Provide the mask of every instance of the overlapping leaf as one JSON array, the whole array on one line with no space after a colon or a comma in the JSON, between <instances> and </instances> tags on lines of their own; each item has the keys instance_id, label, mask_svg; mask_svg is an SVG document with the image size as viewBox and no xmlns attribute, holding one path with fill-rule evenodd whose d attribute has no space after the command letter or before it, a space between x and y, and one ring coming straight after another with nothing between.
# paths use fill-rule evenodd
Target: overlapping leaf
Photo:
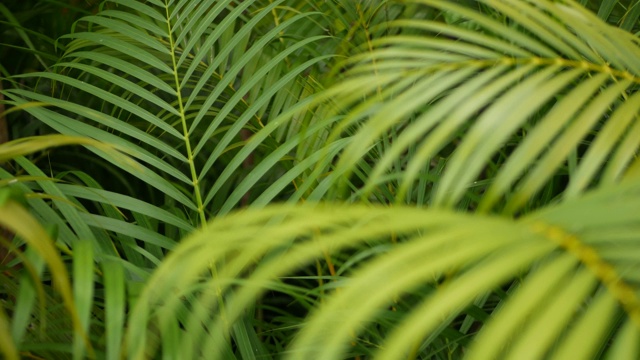
<instances>
[{"instance_id":1,"label":"overlapping leaf","mask_svg":"<svg viewBox=\"0 0 640 360\"><path fill-rule=\"evenodd\" d=\"M464 215L442 210L421 210L404 207L385 208L354 206L284 206L244 212L220 218L178 246L152 277L134 312L128 336L131 357L154 348L157 340L147 337L147 322L160 326L162 337L171 336L177 312L184 318L189 335L200 334L197 342L181 341L179 350L207 354L206 358L224 358L219 346L223 346L233 323L265 291L278 288L274 279L290 274L328 251L341 252L364 243L397 236L405 239L402 243L367 261L346 280L334 280L337 288L310 318L287 353L289 358L332 359L344 357L350 345L366 339L362 333L387 308L408 301L417 301L406 311L398 313L399 323L373 350L381 358L403 358L415 348L424 349L478 297L522 276L520 284L515 286L497 311L482 327L467 354L472 358L499 357L518 358L534 354L536 359L547 355L580 354L584 359L600 352L632 351L640 326L640 302L633 262L635 255L622 253L638 247L637 225L640 187L636 176L620 185L608 187L515 221L503 218ZM214 263L225 264L203 287L202 274ZM409 295L426 283L432 283L434 287L425 297L412 300ZM180 297L191 299L190 310L180 307ZM594 340L586 347L580 340L589 335ZM221 294L226 299L224 307L219 301Z\"/></svg>"},{"instance_id":2,"label":"overlapping leaf","mask_svg":"<svg viewBox=\"0 0 640 360\"><path fill-rule=\"evenodd\" d=\"M350 178L355 168L364 166L361 160L372 149L380 149L360 191L365 199L387 185L396 188L395 202L415 201L418 180L435 170L433 165L444 159L448 163L426 202L439 206L458 206L468 196L483 194L479 207L485 211L496 207L510 213L521 211L531 197L559 178L568 183L566 197L571 197L598 183L610 183L618 180L640 145L636 136L640 103L637 92L640 81L640 49L636 38L628 33L607 25L572 2L530 1L482 1L497 14L491 15L443 1L413 1L421 6L435 8L454 15L451 21L400 19L379 26L397 30L398 35L381 37L362 45L363 53L350 59L344 64L348 70L342 82L334 89L348 115L339 128L341 132L357 126L351 142L341 155L333 180Z\"/></svg>"},{"instance_id":3,"label":"overlapping leaf","mask_svg":"<svg viewBox=\"0 0 640 360\"><path fill-rule=\"evenodd\" d=\"M463 2L427 0L397 1L151 1L108 0L99 14L81 19L54 71L14 77L38 81L38 90L15 89L3 91L9 101L59 133L86 137L85 145L105 141L138 161L110 156L107 150L92 148L116 178L128 172L143 183L128 195L111 191L83 171L58 172L53 180L38 159L16 158L22 177L0 169L0 185L11 183L25 195L36 219L58 227L57 247L74 257L70 267L75 283L61 288L66 306L71 303L76 335L55 345L79 359L92 350L81 333L95 329L105 338L93 339L109 359L153 357L157 352L168 358L337 358L362 355L382 358L431 357L583 357L637 358L639 318L637 263L638 181L640 50L636 36L605 24L572 1L494 0ZM24 280L11 322L1 312L0 331L15 341L2 343L8 357L28 348L22 327L32 314L47 317L32 309L38 289ZM318 307L303 324L301 317L259 302L264 293L284 294L306 308ZM390 208L340 205L271 207L273 200L296 202L322 199L394 203ZM453 213L450 208L505 212L505 217ZM616 13L617 0L600 3L600 17ZM64 274L57 256L44 255L57 278ZM627 30L638 13L631 7L619 22ZM275 311L277 322L265 323L254 311ZM32 248L51 248L52 242L27 238ZM35 265L33 279L42 275L42 259L28 257ZM428 204L442 209L421 210L396 204ZM145 198L146 186L154 189L161 200ZM252 209L225 216L241 203ZM335 53L346 58L340 66L332 67ZM204 227L181 243L177 242L200 225ZM8 158L25 152L14 147ZM315 262L317 274L307 272Z\"/></svg>"}]
</instances>

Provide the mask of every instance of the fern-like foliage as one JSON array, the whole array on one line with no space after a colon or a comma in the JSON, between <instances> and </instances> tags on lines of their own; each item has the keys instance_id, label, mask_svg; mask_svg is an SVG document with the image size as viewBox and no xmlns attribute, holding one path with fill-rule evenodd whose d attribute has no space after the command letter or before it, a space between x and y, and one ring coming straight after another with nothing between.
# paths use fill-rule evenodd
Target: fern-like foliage
<instances>
[{"instance_id":1,"label":"fern-like foliage","mask_svg":"<svg viewBox=\"0 0 640 360\"><path fill-rule=\"evenodd\" d=\"M436 0L360 1L108 0L96 15L84 16L60 42L64 53L45 71L12 76L12 87L2 91L7 103L57 134L0 145L0 160L13 159L12 167L0 171L0 191L0 224L18 236L2 244L19 256L0 278L8 296L0 320L1 347L7 359L33 353L43 357L256 359L421 358L639 358L640 306L637 272L640 212L640 94L640 42L635 34L640 5L607 0L595 7L586 2L539 0L440 1ZM54 149L51 163L25 154L70 143L83 146L71 154ZM13 274L18 263L24 264L24 272Z\"/></svg>"}]
</instances>

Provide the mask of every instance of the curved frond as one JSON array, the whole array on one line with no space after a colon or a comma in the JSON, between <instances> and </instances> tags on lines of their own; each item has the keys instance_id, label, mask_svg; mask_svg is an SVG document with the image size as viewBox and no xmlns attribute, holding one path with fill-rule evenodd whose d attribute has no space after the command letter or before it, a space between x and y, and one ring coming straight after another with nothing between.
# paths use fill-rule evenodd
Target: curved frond
<instances>
[{"instance_id":1,"label":"curved frond","mask_svg":"<svg viewBox=\"0 0 640 360\"><path fill-rule=\"evenodd\" d=\"M209 354L214 358L225 358L216 349L224 343L234 323L255 300L267 291L279 289L277 279L289 276L327 252L334 253L399 238L400 243L375 257L358 261L357 270L349 270L349 279L333 278L334 290L319 296L319 306L287 352L289 358L342 358L356 342L358 351L366 347L370 322L383 321L390 308L406 309L395 313L396 323L371 351L381 358L404 358L414 349L435 346L437 337L449 324L462 315L478 296L496 291L513 280L519 283L480 330L469 351L470 357L519 357L536 353L535 357L579 351L587 358L600 351L615 351L605 346L608 341L632 341L616 331L622 326L633 324L637 335L640 325L640 302L636 286L638 281L629 250L638 246L637 226L640 189L637 179L608 187L532 214L517 221L494 217L458 214L443 210L422 210L403 207L386 208L353 206L282 206L242 212L222 217L180 244L158 269L139 298L128 334L130 357L153 350L165 336L176 336L169 329L177 325L170 320L179 312L184 319L187 333L200 339L197 343L181 341L181 351ZM576 340L587 330L599 340L586 347ZM213 264L220 264L215 275L203 284L203 273L208 272ZM161 339L146 336L148 326L159 326ZM180 305L179 298L191 299L187 309ZM623 313L618 320L610 315Z\"/></svg>"},{"instance_id":2,"label":"curved frond","mask_svg":"<svg viewBox=\"0 0 640 360\"><path fill-rule=\"evenodd\" d=\"M217 210L210 205L220 189L220 184L236 181L225 174L237 172L243 167L242 163L228 164L228 153L255 129L263 127L262 119L277 96L301 79L301 74L325 58L305 54L306 49L324 36L290 40L282 36L303 20L317 15L310 13L286 14L272 26L265 26L264 20L270 18L283 0L276 1L263 8L252 8L251 1L235 6L233 1L205 1L186 4L143 4L133 1L114 1L119 6L82 19L92 31L76 32L65 37L72 39L61 62L55 65L56 73L38 73L29 75L49 84L52 94L40 94L24 90L7 90L6 95L18 105L24 105L24 100L46 103L53 109L24 108L35 117L63 134L82 135L116 144L142 163L138 169L117 165L191 210L201 223ZM93 97L88 104L77 104L72 99L78 96ZM227 171L218 179L218 170L222 165ZM249 18L245 15L250 8L253 12Z\"/></svg>"},{"instance_id":3,"label":"curved frond","mask_svg":"<svg viewBox=\"0 0 640 360\"><path fill-rule=\"evenodd\" d=\"M351 143L343 152L333 174L344 183L374 148L381 146L381 151L359 193L361 198L369 197L386 184L398 187L395 202L415 201L415 193L410 193L421 175L431 171L431 164L445 158L446 165L438 183L433 185L428 203L438 206L459 206L466 196L483 193L479 208L484 211L494 208L510 213L521 212L531 197L563 176L568 183L567 198L601 182L617 181L640 144L628 138L623 148L617 139L635 128L640 110L636 92L640 83L640 45L631 34L607 25L572 2L532 1L508 1L483 1L496 13L491 15L448 2L436 1L413 1L420 6L433 7L457 16L455 22L399 19L379 25L386 29L397 29L397 35L381 37L361 46L363 52L345 62L346 76L333 91L340 107L350 112L334 134L354 128ZM606 128L605 135L592 135L595 129ZM608 159L619 159L600 170Z\"/></svg>"},{"instance_id":4,"label":"curved frond","mask_svg":"<svg viewBox=\"0 0 640 360\"><path fill-rule=\"evenodd\" d=\"M19 24L1 4L0 15L37 68L9 76L10 88L0 86L0 121L7 120L14 141L0 145L0 292L0 346L7 359L21 356L95 358L327 359L640 358L640 281L638 265L640 238L640 42L637 35L640 1L506 0L329 0L105 0L94 13L75 22L70 33L57 40L59 53L42 53L54 42Z\"/></svg>"}]
</instances>

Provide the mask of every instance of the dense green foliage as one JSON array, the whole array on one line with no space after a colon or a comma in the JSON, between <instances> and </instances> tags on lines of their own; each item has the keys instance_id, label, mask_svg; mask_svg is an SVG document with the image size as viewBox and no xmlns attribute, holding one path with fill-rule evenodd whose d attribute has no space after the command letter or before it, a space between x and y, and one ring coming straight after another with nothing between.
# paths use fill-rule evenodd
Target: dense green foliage
<instances>
[{"instance_id":1,"label":"dense green foliage","mask_svg":"<svg viewBox=\"0 0 640 360\"><path fill-rule=\"evenodd\" d=\"M504 0L174 0L116 0L62 3L54 0L0 6L1 55L0 128L13 141L0 140L0 349L4 358L323 359L539 359L640 359L640 42L640 1Z\"/></svg>"}]
</instances>

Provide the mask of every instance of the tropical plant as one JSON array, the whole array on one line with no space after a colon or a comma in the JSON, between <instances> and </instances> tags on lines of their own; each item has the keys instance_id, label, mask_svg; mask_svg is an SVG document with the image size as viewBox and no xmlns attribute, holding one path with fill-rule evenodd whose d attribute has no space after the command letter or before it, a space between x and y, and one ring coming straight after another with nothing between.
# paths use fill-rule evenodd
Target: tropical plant
<instances>
[{"instance_id":1,"label":"tropical plant","mask_svg":"<svg viewBox=\"0 0 640 360\"><path fill-rule=\"evenodd\" d=\"M108 0L97 14L81 18L55 44L61 50L38 72L15 73L1 92L11 124L35 123L33 136L0 145L0 209L3 252L0 348L6 358L118 358L315 359L587 358L635 359L640 357L640 227L640 80L639 1L503 0L370 0L217 0L163 1Z\"/></svg>"}]
</instances>

